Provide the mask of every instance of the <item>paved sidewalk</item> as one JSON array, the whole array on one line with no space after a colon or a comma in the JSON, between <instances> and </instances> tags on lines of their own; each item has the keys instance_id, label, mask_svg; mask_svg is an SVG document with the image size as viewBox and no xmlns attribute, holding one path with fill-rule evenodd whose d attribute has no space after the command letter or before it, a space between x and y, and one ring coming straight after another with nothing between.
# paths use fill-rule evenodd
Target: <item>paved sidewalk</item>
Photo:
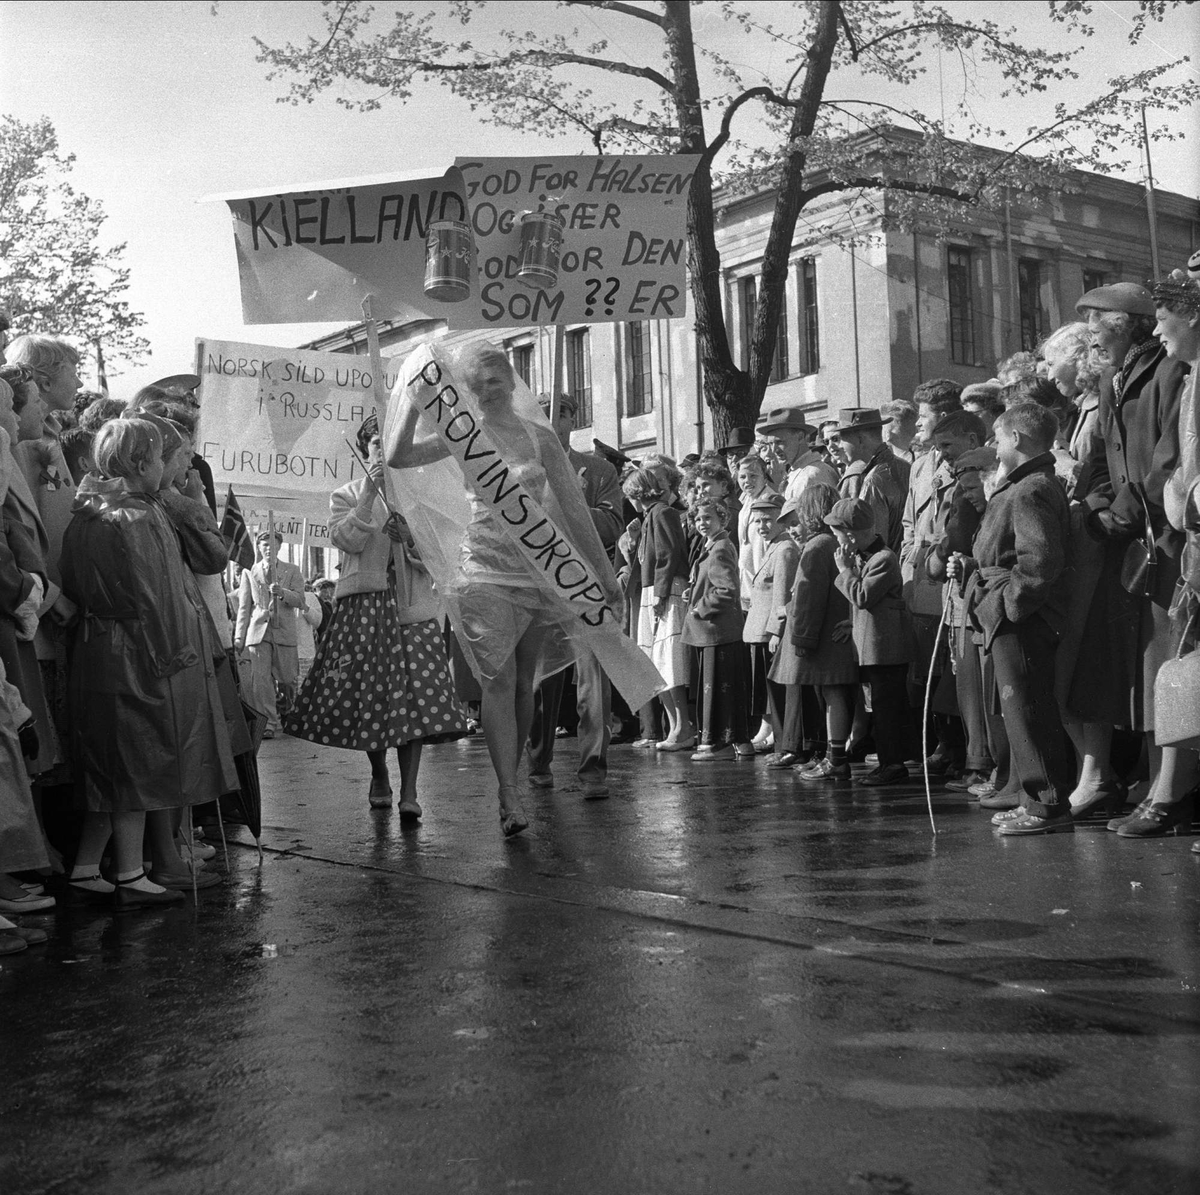
<instances>
[{"instance_id":1,"label":"paved sidewalk","mask_svg":"<svg viewBox=\"0 0 1200 1195\"><path fill-rule=\"evenodd\" d=\"M936 840L919 784L882 792L843 785L816 791L755 761L701 765L616 746L608 802L583 802L570 769L574 742L559 743L558 788L530 797L531 832L503 841L485 749L478 738L426 751L419 827L367 808L365 758L284 738L262 749L267 854L261 866L243 830L231 832L229 884L200 895L200 907L120 915L68 903L44 920L53 942L0 961L1 1191L25 1193L376 1192L799 1192L880 1195L1193 1192L1200 1183L1200 951L1200 862L1187 839L1124 841L1098 827L1037 839L998 839L977 807L959 795L935 791Z\"/></svg>"}]
</instances>

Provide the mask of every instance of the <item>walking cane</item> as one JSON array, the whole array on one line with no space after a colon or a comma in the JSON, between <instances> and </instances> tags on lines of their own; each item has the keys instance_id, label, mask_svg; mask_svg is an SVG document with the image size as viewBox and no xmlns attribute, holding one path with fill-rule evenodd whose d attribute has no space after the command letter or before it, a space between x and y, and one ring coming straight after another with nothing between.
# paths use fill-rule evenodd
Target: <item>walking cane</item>
<instances>
[{"instance_id":1,"label":"walking cane","mask_svg":"<svg viewBox=\"0 0 1200 1195\"><path fill-rule=\"evenodd\" d=\"M942 608L931 656L925 687L922 722L922 764L931 831L935 837L938 833L934 818L929 767L928 724L932 690L932 682L937 653L946 624L950 601L950 592L947 585L943 590Z\"/></svg>"}]
</instances>

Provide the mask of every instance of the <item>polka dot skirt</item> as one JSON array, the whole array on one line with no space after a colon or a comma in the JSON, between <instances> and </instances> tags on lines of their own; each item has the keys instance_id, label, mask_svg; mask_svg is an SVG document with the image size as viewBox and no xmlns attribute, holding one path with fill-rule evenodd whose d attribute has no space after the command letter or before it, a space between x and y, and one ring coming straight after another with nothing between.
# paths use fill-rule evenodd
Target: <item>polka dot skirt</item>
<instances>
[{"instance_id":1,"label":"polka dot skirt","mask_svg":"<svg viewBox=\"0 0 1200 1195\"><path fill-rule=\"evenodd\" d=\"M352 594L338 600L332 622L283 727L288 734L321 744L364 751L389 749L416 740L435 742L459 738L466 733L465 716L454 696L441 629L436 620L401 626L393 591Z\"/></svg>"}]
</instances>

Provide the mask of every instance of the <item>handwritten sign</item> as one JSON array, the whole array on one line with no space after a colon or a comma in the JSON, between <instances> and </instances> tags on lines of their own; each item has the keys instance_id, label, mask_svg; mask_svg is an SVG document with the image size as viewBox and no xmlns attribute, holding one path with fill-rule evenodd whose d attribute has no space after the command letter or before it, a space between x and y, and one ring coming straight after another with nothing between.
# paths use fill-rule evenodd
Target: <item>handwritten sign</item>
<instances>
[{"instance_id":1,"label":"handwritten sign","mask_svg":"<svg viewBox=\"0 0 1200 1195\"><path fill-rule=\"evenodd\" d=\"M284 543L299 544L304 543L305 529L305 519L302 515L274 510L264 506L246 509L243 513L252 534L268 529L272 522L277 533L281 535ZM309 518L307 522L308 545L312 547L327 548L331 546L329 528L327 522ZM324 511L328 515L328 503Z\"/></svg>"},{"instance_id":2,"label":"handwritten sign","mask_svg":"<svg viewBox=\"0 0 1200 1195\"><path fill-rule=\"evenodd\" d=\"M453 329L642 320L682 316L685 309L686 213L695 155L519 158L459 158L456 163L464 179L478 261L478 301L469 312L465 303L449 317ZM525 211L552 210L565 222L557 286L543 291L529 289L516 278L520 262L520 216Z\"/></svg>"},{"instance_id":3,"label":"handwritten sign","mask_svg":"<svg viewBox=\"0 0 1200 1195\"><path fill-rule=\"evenodd\" d=\"M323 353L233 342L198 340L196 369L201 378L201 419L197 448L211 466L218 491L231 484L240 498L270 498L286 504L282 509L289 515L327 518L329 493L363 474L362 461L349 449L363 420L377 409L369 358L347 354ZM395 367L384 359L386 389L395 383ZM268 503L257 500L255 508L265 508Z\"/></svg>"},{"instance_id":4,"label":"handwritten sign","mask_svg":"<svg viewBox=\"0 0 1200 1195\"><path fill-rule=\"evenodd\" d=\"M406 320L443 317L455 324L461 304L438 302L423 293L427 233L433 221L467 219L463 180L455 167L436 177L399 176L392 181L350 184L284 192L224 197L232 213L245 323L252 324L361 320L363 298L372 295L374 317Z\"/></svg>"}]
</instances>

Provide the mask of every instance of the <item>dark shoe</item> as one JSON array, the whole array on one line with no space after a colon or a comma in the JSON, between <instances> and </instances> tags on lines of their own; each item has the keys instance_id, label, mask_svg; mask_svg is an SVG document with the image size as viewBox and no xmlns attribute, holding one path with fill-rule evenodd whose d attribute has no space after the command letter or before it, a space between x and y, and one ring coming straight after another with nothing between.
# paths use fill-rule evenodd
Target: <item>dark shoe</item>
<instances>
[{"instance_id":1,"label":"dark shoe","mask_svg":"<svg viewBox=\"0 0 1200 1195\"><path fill-rule=\"evenodd\" d=\"M935 753L925 759L925 769L931 778L940 778L957 771L953 761L950 757Z\"/></svg>"},{"instance_id":2,"label":"dark shoe","mask_svg":"<svg viewBox=\"0 0 1200 1195\"><path fill-rule=\"evenodd\" d=\"M414 822L420 819L423 813L423 810L419 803L415 800L402 799L398 805L399 817L401 822Z\"/></svg>"},{"instance_id":3,"label":"dark shoe","mask_svg":"<svg viewBox=\"0 0 1200 1195\"><path fill-rule=\"evenodd\" d=\"M372 809L390 809L392 804L392 791L389 783L372 780L369 791L369 804Z\"/></svg>"},{"instance_id":4,"label":"dark shoe","mask_svg":"<svg viewBox=\"0 0 1200 1195\"><path fill-rule=\"evenodd\" d=\"M144 907L161 906L183 902L185 898L183 891L170 889L159 892L148 892L128 887L146 876L144 872L139 872L137 876L125 881L118 880L113 899L118 911Z\"/></svg>"},{"instance_id":5,"label":"dark shoe","mask_svg":"<svg viewBox=\"0 0 1200 1195\"><path fill-rule=\"evenodd\" d=\"M29 944L14 930L0 932L0 956L17 953L26 950Z\"/></svg>"},{"instance_id":6,"label":"dark shoe","mask_svg":"<svg viewBox=\"0 0 1200 1195\"><path fill-rule=\"evenodd\" d=\"M1022 810L1017 816L998 827L999 834L1006 836L1027 836L1056 833L1073 833L1076 828L1069 812L1049 817L1035 816L1026 810Z\"/></svg>"},{"instance_id":7,"label":"dark shoe","mask_svg":"<svg viewBox=\"0 0 1200 1195\"><path fill-rule=\"evenodd\" d=\"M853 777L849 763L835 765L826 758L802 768L798 767L794 769L798 779L806 783L813 783L847 781Z\"/></svg>"},{"instance_id":8,"label":"dark shoe","mask_svg":"<svg viewBox=\"0 0 1200 1195\"><path fill-rule=\"evenodd\" d=\"M1071 802L1070 815L1077 821L1102 816L1110 819L1116 817L1124 806L1128 793L1126 785L1118 779L1096 789L1079 803Z\"/></svg>"},{"instance_id":9,"label":"dark shoe","mask_svg":"<svg viewBox=\"0 0 1200 1195\"><path fill-rule=\"evenodd\" d=\"M738 759L754 759L757 753L752 744L748 742L734 743L735 754Z\"/></svg>"},{"instance_id":10,"label":"dark shoe","mask_svg":"<svg viewBox=\"0 0 1200 1195\"><path fill-rule=\"evenodd\" d=\"M609 798L609 788L606 781L593 779L581 781L583 800L600 800Z\"/></svg>"},{"instance_id":11,"label":"dark shoe","mask_svg":"<svg viewBox=\"0 0 1200 1195\"><path fill-rule=\"evenodd\" d=\"M1126 819L1116 832L1120 837L1139 838L1160 837L1170 835L1189 836L1192 829L1192 802L1186 799L1170 804L1154 802L1132 818Z\"/></svg>"},{"instance_id":12,"label":"dark shoe","mask_svg":"<svg viewBox=\"0 0 1200 1195\"><path fill-rule=\"evenodd\" d=\"M794 752L782 752L768 757L766 765L768 768L779 769L792 768L801 762L799 754Z\"/></svg>"},{"instance_id":13,"label":"dark shoe","mask_svg":"<svg viewBox=\"0 0 1200 1195\"><path fill-rule=\"evenodd\" d=\"M1111 831L1118 832L1125 824L1141 817L1150 807L1153 803L1152 797L1146 796L1132 812L1123 816L1114 818L1108 821L1106 828Z\"/></svg>"},{"instance_id":14,"label":"dark shoe","mask_svg":"<svg viewBox=\"0 0 1200 1195\"><path fill-rule=\"evenodd\" d=\"M997 792L990 796L979 797L980 808L994 810L1006 810L1015 809L1020 806L1021 802L1019 794L1010 790Z\"/></svg>"},{"instance_id":15,"label":"dark shoe","mask_svg":"<svg viewBox=\"0 0 1200 1195\"><path fill-rule=\"evenodd\" d=\"M550 772L544 773L530 773L528 779L531 787L542 789L552 789L555 785L554 777Z\"/></svg>"},{"instance_id":16,"label":"dark shoe","mask_svg":"<svg viewBox=\"0 0 1200 1195\"><path fill-rule=\"evenodd\" d=\"M909 780L910 776L908 768L902 764L890 764L892 765L881 766L860 779L859 783L865 786L880 787L903 783Z\"/></svg>"}]
</instances>

